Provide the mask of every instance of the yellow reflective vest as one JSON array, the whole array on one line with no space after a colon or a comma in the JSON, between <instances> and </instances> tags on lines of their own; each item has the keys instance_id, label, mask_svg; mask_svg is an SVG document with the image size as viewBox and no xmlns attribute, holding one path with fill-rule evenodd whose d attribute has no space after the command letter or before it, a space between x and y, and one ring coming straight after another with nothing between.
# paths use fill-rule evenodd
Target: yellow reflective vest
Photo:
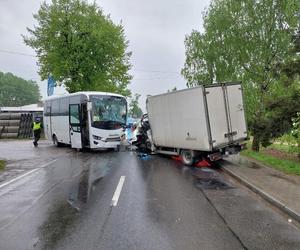
<instances>
[{"instance_id":1,"label":"yellow reflective vest","mask_svg":"<svg viewBox=\"0 0 300 250\"><path fill-rule=\"evenodd\" d=\"M33 125L33 131L35 131L41 129L41 123L39 122L34 122Z\"/></svg>"}]
</instances>

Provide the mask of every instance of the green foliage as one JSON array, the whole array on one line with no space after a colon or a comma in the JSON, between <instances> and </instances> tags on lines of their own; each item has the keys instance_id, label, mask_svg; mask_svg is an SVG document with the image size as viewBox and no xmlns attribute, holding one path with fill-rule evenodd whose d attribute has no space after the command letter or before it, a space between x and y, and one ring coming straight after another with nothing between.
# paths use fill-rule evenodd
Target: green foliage
<instances>
[{"instance_id":1,"label":"green foliage","mask_svg":"<svg viewBox=\"0 0 300 250\"><path fill-rule=\"evenodd\" d=\"M292 126L291 120L300 109L300 93L299 89L296 85L292 85L287 88L276 83L273 83L273 92L270 91L270 95L265 99L266 110L265 111L265 116L261 120L261 125L263 125L259 131L256 133L260 135L261 141L263 146L266 146L270 144L269 139L272 138L276 138L280 136L286 132L291 130ZM277 84L281 88L274 91Z\"/></svg>"},{"instance_id":2,"label":"green foliage","mask_svg":"<svg viewBox=\"0 0 300 250\"><path fill-rule=\"evenodd\" d=\"M292 119L293 124L293 128L291 132L291 133L296 140L298 145L298 158L300 161L300 112L298 112L296 117Z\"/></svg>"},{"instance_id":3,"label":"green foliage","mask_svg":"<svg viewBox=\"0 0 300 250\"><path fill-rule=\"evenodd\" d=\"M293 174L300 175L300 163L295 161L282 159L279 159L275 157L268 155L263 152L257 152L250 150L245 150L241 152L241 155L243 155L254 159L259 161L268 166L282 171L289 174Z\"/></svg>"},{"instance_id":4,"label":"green foliage","mask_svg":"<svg viewBox=\"0 0 300 250\"><path fill-rule=\"evenodd\" d=\"M272 144L267 148L269 149L273 149L283 152L291 154L296 153L300 152L299 151L298 147L297 147L293 145L276 144Z\"/></svg>"},{"instance_id":5,"label":"green foliage","mask_svg":"<svg viewBox=\"0 0 300 250\"><path fill-rule=\"evenodd\" d=\"M40 68L39 74L44 81L51 74L60 84L64 84L69 92L96 90L97 91L103 91L116 92L125 95L130 95L130 91L126 88L132 77L127 73L131 66L129 60L131 53L127 53L128 41L125 40L124 30L122 25L115 25L111 20L109 16L105 16L96 3L90 4L85 0L53 0L49 5L46 1L42 4L38 13L34 15L37 25L32 29L27 29L30 35L29 37L23 36L24 42L35 50L37 55Z\"/></svg>"},{"instance_id":6,"label":"green foliage","mask_svg":"<svg viewBox=\"0 0 300 250\"><path fill-rule=\"evenodd\" d=\"M204 15L204 34L194 30L185 40L186 52L186 59L182 74L187 80L188 87L203 84L211 84L215 82L242 81L244 90L248 124L254 138L255 149L259 150L260 143L267 145L270 138L279 135L291 128L290 119L293 114L300 109L300 105L291 106L295 104L295 98L299 98L300 94L299 88L294 81L287 81L288 76L283 76L277 74L283 62L290 60L294 56L292 38L299 27L299 20L298 13L300 6L300 0L289 0L285 1L273 0L256 1L214 0ZM282 125L278 126L285 118L290 118ZM282 117L286 112L286 105L290 105L286 115ZM274 105L278 105L277 110L273 113ZM280 105L284 99L284 105ZM275 99L282 94L281 98ZM293 111L290 107L295 107Z\"/></svg>"},{"instance_id":7,"label":"green foliage","mask_svg":"<svg viewBox=\"0 0 300 250\"><path fill-rule=\"evenodd\" d=\"M295 138L291 133L286 133L284 134L275 140L278 142L282 145L287 144L285 145L292 146L297 144L297 140Z\"/></svg>"},{"instance_id":8,"label":"green foliage","mask_svg":"<svg viewBox=\"0 0 300 250\"><path fill-rule=\"evenodd\" d=\"M281 72L285 74L290 79L294 79L300 76L300 71L300 31L299 31L292 37L294 46L292 51L295 52L294 56L290 58L286 61L281 64Z\"/></svg>"},{"instance_id":9,"label":"green foliage","mask_svg":"<svg viewBox=\"0 0 300 250\"><path fill-rule=\"evenodd\" d=\"M38 102L40 97L39 87L35 82L30 80L28 81L16 76L11 73L4 73L0 72L0 106L19 106L31 104Z\"/></svg>"},{"instance_id":10,"label":"green foliage","mask_svg":"<svg viewBox=\"0 0 300 250\"><path fill-rule=\"evenodd\" d=\"M139 94L135 94L133 98L132 96L129 106L129 116L133 117L134 118L139 118L141 117L143 113L140 107L139 106L139 99L141 95Z\"/></svg>"}]
</instances>

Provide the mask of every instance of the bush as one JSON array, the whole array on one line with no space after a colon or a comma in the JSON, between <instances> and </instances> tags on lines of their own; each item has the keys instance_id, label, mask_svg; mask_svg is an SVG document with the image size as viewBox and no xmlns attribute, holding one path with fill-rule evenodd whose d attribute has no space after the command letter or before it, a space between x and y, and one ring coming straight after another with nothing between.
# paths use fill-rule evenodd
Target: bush
<instances>
[{"instance_id":1,"label":"bush","mask_svg":"<svg viewBox=\"0 0 300 250\"><path fill-rule=\"evenodd\" d=\"M290 146L293 146L297 145L297 141L295 137L290 133L286 134L285 134L277 139L275 140L278 142L280 142L280 144L286 144Z\"/></svg>"}]
</instances>

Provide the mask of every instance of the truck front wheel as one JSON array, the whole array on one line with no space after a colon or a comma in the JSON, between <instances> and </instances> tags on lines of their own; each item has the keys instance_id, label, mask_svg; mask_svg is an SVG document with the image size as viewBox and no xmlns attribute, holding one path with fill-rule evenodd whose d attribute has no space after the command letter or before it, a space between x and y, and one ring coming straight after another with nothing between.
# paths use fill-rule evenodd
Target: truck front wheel
<instances>
[{"instance_id":1,"label":"truck front wheel","mask_svg":"<svg viewBox=\"0 0 300 250\"><path fill-rule=\"evenodd\" d=\"M189 166L193 165L195 160L194 151L192 150L181 150L181 153L180 153L182 161L184 164Z\"/></svg>"}]
</instances>

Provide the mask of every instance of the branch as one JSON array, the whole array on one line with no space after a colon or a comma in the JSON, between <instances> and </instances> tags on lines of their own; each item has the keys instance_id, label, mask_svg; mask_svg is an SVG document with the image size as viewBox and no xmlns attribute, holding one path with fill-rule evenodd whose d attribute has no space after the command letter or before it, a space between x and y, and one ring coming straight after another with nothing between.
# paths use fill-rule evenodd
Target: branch
<instances>
[{"instance_id":1,"label":"branch","mask_svg":"<svg viewBox=\"0 0 300 250\"><path fill-rule=\"evenodd\" d=\"M243 69L249 73L250 73L257 76L261 78L264 78L264 76L252 71L252 70L249 69L245 64L244 62L242 65Z\"/></svg>"}]
</instances>

